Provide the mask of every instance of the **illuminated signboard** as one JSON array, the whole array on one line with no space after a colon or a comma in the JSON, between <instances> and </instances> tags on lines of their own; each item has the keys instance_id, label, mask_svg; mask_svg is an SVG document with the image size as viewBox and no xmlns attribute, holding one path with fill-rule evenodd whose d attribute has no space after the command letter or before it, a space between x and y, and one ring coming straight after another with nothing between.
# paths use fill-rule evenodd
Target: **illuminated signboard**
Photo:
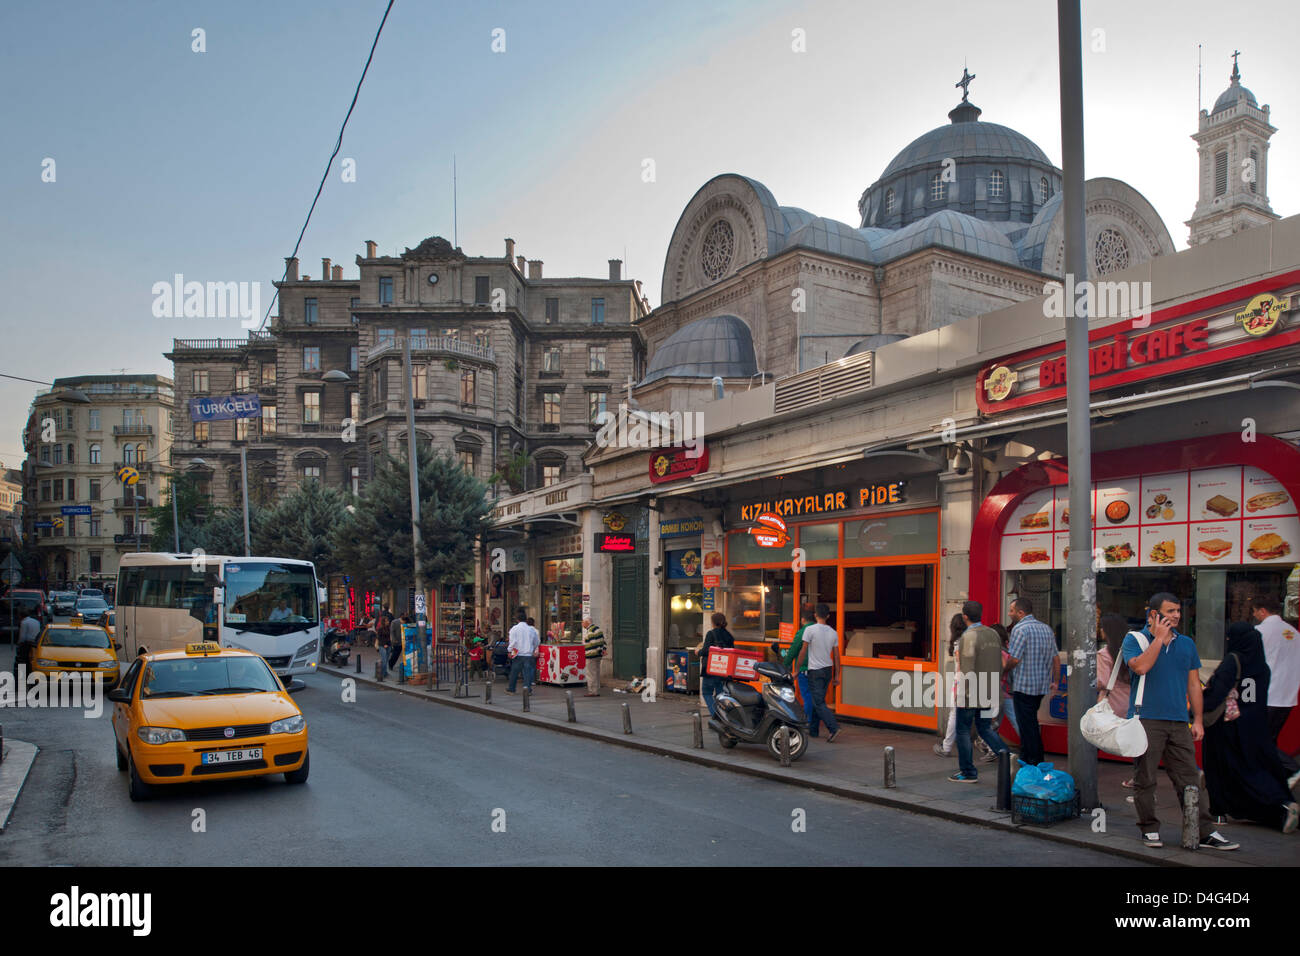
<instances>
[{"instance_id":1,"label":"illuminated signboard","mask_svg":"<svg viewBox=\"0 0 1300 956\"><path fill-rule=\"evenodd\" d=\"M692 457L689 449L682 447L672 447L657 451L649 456L649 464L648 475L651 482L656 484L677 480L706 472L708 468L708 446L701 446L698 457Z\"/></svg>"},{"instance_id":2,"label":"illuminated signboard","mask_svg":"<svg viewBox=\"0 0 1300 956\"><path fill-rule=\"evenodd\" d=\"M786 518L831 513L846 510L902 503L906 501L906 481L871 483L846 490L814 493L806 495L788 497L740 506L740 521L761 521L764 514Z\"/></svg>"},{"instance_id":3,"label":"illuminated signboard","mask_svg":"<svg viewBox=\"0 0 1300 956\"><path fill-rule=\"evenodd\" d=\"M600 553L631 553L635 551L635 535L631 533L596 533L594 537L595 552Z\"/></svg>"},{"instance_id":4,"label":"illuminated signboard","mask_svg":"<svg viewBox=\"0 0 1300 956\"><path fill-rule=\"evenodd\" d=\"M754 536L757 545L766 548L780 548L787 544L790 538L786 524L778 515L766 512L758 515L752 520L758 521L759 527L749 529L749 533Z\"/></svg>"}]
</instances>

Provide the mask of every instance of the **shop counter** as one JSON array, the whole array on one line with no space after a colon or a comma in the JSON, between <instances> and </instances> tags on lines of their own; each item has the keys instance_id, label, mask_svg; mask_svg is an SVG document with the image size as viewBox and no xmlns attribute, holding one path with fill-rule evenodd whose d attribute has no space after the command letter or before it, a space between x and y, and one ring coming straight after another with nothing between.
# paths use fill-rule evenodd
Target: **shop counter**
<instances>
[{"instance_id":1,"label":"shop counter","mask_svg":"<svg viewBox=\"0 0 1300 956\"><path fill-rule=\"evenodd\" d=\"M544 643L539 645L536 662L538 682L558 685L577 684L585 684L586 678L585 667L586 663L584 644L554 644Z\"/></svg>"}]
</instances>

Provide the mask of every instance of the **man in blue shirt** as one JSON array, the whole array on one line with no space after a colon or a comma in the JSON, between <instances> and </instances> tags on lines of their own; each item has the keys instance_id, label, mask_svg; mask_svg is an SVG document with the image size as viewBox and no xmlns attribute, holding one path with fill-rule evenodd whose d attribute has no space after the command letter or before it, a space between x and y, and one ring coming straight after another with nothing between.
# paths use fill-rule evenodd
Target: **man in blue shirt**
<instances>
[{"instance_id":1,"label":"man in blue shirt","mask_svg":"<svg viewBox=\"0 0 1300 956\"><path fill-rule=\"evenodd\" d=\"M1044 753L1037 714L1043 697L1050 691L1057 666L1057 647L1055 635L1050 626L1036 619L1032 613L1032 603L1028 597L1018 596L1010 605L1009 616L1014 625L1011 629L1005 670L1013 670L1011 684L1013 705L1022 746L1020 759L1022 764L1034 766L1043 761Z\"/></svg>"},{"instance_id":2,"label":"man in blue shirt","mask_svg":"<svg viewBox=\"0 0 1300 956\"><path fill-rule=\"evenodd\" d=\"M1181 617L1181 601L1171 593L1161 592L1152 596L1147 607L1147 624L1141 632L1147 641L1145 650L1132 633L1125 637L1120 653L1133 675L1143 678L1141 708L1137 706L1138 692L1132 693L1128 717L1139 715L1148 740L1148 749L1139 760L1135 778L1135 802L1140 830L1148 847L1162 847L1155 809L1156 773L1162 758L1181 806L1185 787L1200 785L1193 742L1204 738L1202 692L1198 674L1201 663L1194 640L1176 630ZM1205 793L1199 803L1199 844L1202 849L1235 850L1240 845L1229 841L1213 830Z\"/></svg>"}]
</instances>

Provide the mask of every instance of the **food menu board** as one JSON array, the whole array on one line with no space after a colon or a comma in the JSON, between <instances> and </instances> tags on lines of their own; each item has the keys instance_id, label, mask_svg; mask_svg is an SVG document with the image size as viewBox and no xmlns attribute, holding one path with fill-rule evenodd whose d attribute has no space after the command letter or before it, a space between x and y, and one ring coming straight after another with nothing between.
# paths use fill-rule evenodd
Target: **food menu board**
<instances>
[{"instance_id":1,"label":"food menu board","mask_svg":"<svg viewBox=\"0 0 1300 956\"><path fill-rule=\"evenodd\" d=\"M1300 550L1300 514L1294 501L1277 478L1255 467L1232 466L1184 472L1158 473L1096 483L1092 490L1094 552L1100 551L1103 568L1264 564L1293 561ZM1065 570L1069 541L1069 488L1060 486L1032 492L1015 505L1005 527L1001 544L1002 569Z\"/></svg>"}]
</instances>

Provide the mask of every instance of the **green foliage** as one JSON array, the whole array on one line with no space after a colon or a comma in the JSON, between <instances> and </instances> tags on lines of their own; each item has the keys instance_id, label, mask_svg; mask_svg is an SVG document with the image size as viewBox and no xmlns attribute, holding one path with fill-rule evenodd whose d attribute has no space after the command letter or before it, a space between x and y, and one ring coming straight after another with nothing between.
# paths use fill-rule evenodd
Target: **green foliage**
<instances>
[{"instance_id":1,"label":"green foliage","mask_svg":"<svg viewBox=\"0 0 1300 956\"><path fill-rule=\"evenodd\" d=\"M503 457L498 461L497 470L489 479L489 483L494 484L503 481L507 484L513 494L522 491L529 457L522 451L510 457Z\"/></svg>"},{"instance_id":2,"label":"green foliage","mask_svg":"<svg viewBox=\"0 0 1300 956\"><path fill-rule=\"evenodd\" d=\"M342 570L330 540L335 529L349 517L346 508L352 497L337 489L324 487L319 481L308 480L259 514L258 528L253 540L254 554L313 561L316 566L318 577L324 581L328 575Z\"/></svg>"}]
</instances>

